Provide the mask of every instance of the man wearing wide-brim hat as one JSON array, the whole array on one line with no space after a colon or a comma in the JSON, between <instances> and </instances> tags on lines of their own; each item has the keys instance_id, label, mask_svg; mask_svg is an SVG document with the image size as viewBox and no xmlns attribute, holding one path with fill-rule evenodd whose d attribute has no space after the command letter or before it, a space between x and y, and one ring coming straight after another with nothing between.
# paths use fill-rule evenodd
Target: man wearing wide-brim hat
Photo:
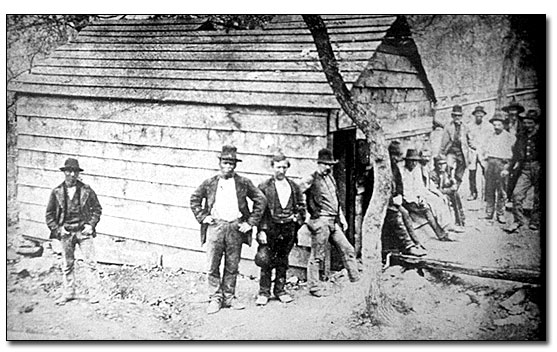
<instances>
[{"instance_id":1,"label":"man wearing wide-brim hat","mask_svg":"<svg viewBox=\"0 0 557 352\"><path fill-rule=\"evenodd\" d=\"M472 147L470 147L468 160L470 161L468 166L470 195L468 199L470 201L476 200L478 198L477 177L477 170L479 167L482 171L481 178L483 178L485 173L485 168L480 159L479 154L488 137L493 131L492 125L483 118L487 114L483 106L480 105L475 107L472 113L473 119L468 125L470 132L471 143Z\"/></svg>"},{"instance_id":2,"label":"man wearing wide-brim hat","mask_svg":"<svg viewBox=\"0 0 557 352\"><path fill-rule=\"evenodd\" d=\"M507 116L504 122L504 126L507 131L516 136L520 132L521 128L521 124L519 120L519 117L525 110L523 106L514 100L510 104L500 109L505 112Z\"/></svg>"},{"instance_id":3,"label":"man wearing wide-brim hat","mask_svg":"<svg viewBox=\"0 0 557 352\"><path fill-rule=\"evenodd\" d=\"M443 133L441 142L440 153L446 156L449 167L454 170L456 179L459 187L462 180L463 176L469 162L469 149L474 148L468 127L468 126L462 123L462 118L463 114L461 105L455 105L451 111L452 121L445 126Z\"/></svg>"},{"instance_id":4,"label":"man wearing wide-brim hat","mask_svg":"<svg viewBox=\"0 0 557 352\"><path fill-rule=\"evenodd\" d=\"M512 149L516 140L515 136L504 129L504 124L505 118L501 112L496 111L493 116L489 121L493 127L493 132L488 136L482 150L482 159L486 165L485 179L486 181L485 193L486 205L486 219L491 220L496 214L496 220L500 223L506 223L504 211L504 207L506 199L506 185L509 173L510 161L512 157Z\"/></svg>"},{"instance_id":5,"label":"man wearing wide-brim hat","mask_svg":"<svg viewBox=\"0 0 557 352\"><path fill-rule=\"evenodd\" d=\"M451 217L448 209L441 199L436 196L427 189L423 179L422 170L418 167L418 163L422 160L417 150L409 148L406 152L404 167L401 170L401 176L403 184L403 205L410 213L414 213L425 218L434 231L439 240L444 241L450 241L447 231L450 229L454 229L451 225Z\"/></svg>"},{"instance_id":6,"label":"man wearing wide-brim hat","mask_svg":"<svg viewBox=\"0 0 557 352\"><path fill-rule=\"evenodd\" d=\"M64 291L61 297L57 300L57 304L63 304L74 299L76 294L75 273L75 257L74 253L76 245L79 245L83 254L89 287L91 304L98 302L100 291L100 284L96 268L95 251L93 239L96 235L95 228L100 219L102 208L95 193L91 187L78 179L82 170L77 159L73 158L68 158L60 169L64 172L65 178L64 182L52 190L46 210L46 222L51 232L50 238L60 240L62 245L62 252L64 260L63 270L64 278Z\"/></svg>"},{"instance_id":7,"label":"man wearing wide-brim hat","mask_svg":"<svg viewBox=\"0 0 557 352\"><path fill-rule=\"evenodd\" d=\"M208 281L209 303L207 310L207 314L214 314L222 308L244 309L245 305L238 300L235 295L236 283L241 255L242 244L252 245L252 234L256 232L266 205L266 200L263 194L249 179L239 175L235 171L237 163L242 161L237 157L237 148L231 145L224 145L219 156L219 174L204 181L191 195L190 203L193 214L201 225L201 244L207 243L206 251L208 263L207 276ZM223 255L225 257L224 270L222 279L220 273L220 267ZM253 200L253 207L251 213L248 207L248 199Z\"/></svg>"},{"instance_id":8,"label":"man wearing wide-brim hat","mask_svg":"<svg viewBox=\"0 0 557 352\"><path fill-rule=\"evenodd\" d=\"M355 282L360 279L354 248L347 239L344 232L348 229L348 224L340 206L337 184L332 175L332 169L339 161L334 159L333 154L329 149L324 148L318 151L317 170L300 182L301 191L306 195L307 210L310 216L307 225L313 233L312 240L312 246L308 263L307 273L308 279L308 287L311 294L317 297L327 295L328 291L324 288L319 278L320 265L324 263L326 244L330 240L339 250L344 266L347 270L350 281Z\"/></svg>"},{"instance_id":9,"label":"man wearing wide-brim hat","mask_svg":"<svg viewBox=\"0 0 557 352\"><path fill-rule=\"evenodd\" d=\"M510 164L512 169L517 173L518 179L512 196L513 204L514 223L507 230L513 233L526 224L527 220L523 210L523 205L526 199L529 189L533 188L533 205L532 214L529 223L530 230L538 230L540 223L540 190L542 174L541 164L544 139L539 130L539 122L540 118L537 110L530 109L525 115L521 117L523 129L519 135L513 149L513 156Z\"/></svg>"}]
</instances>

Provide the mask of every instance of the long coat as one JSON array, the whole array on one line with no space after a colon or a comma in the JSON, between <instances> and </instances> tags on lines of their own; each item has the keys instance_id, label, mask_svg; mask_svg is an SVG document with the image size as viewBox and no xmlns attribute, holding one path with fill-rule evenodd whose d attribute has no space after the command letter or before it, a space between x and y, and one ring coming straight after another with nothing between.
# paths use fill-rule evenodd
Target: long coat
<instances>
[{"instance_id":1,"label":"long coat","mask_svg":"<svg viewBox=\"0 0 557 352\"><path fill-rule=\"evenodd\" d=\"M470 132L468 126L463 123L461 126L461 146L465 161L465 165L468 165L470 161L471 152L474 152L470 149L477 149L473 144ZM444 127L441 143L440 154L447 155L455 138L456 129L453 121Z\"/></svg>"},{"instance_id":2,"label":"long coat","mask_svg":"<svg viewBox=\"0 0 557 352\"><path fill-rule=\"evenodd\" d=\"M242 216L240 220L246 222L252 226L258 226L266 206L266 199L262 192L248 179L237 174L234 174L235 185L238 202L238 206ZM202 225L200 233L202 246L205 243L208 224L204 224L203 220L210 215L216 198L216 191L220 175L216 175L204 181L192 194L190 200L191 209L198 222ZM251 233L249 230L243 242L249 245L251 244ZM253 210L250 212L248 207L247 198L253 200ZM202 201L205 200L204 206Z\"/></svg>"},{"instance_id":3,"label":"long coat","mask_svg":"<svg viewBox=\"0 0 557 352\"><path fill-rule=\"evenodd\" d=\"M52 190L46 210L46 223L50 230L51 231L50 238L59 239L59 233L58 229L63 225L65 219L67 208L65 192L64 188L65 184L63 183ZM93 230L93 236L96 235L95 229L102 213L102 208L99 202L96 194L89 185L85 184L78 180L76 186L79 190L80 194L80 201L81 211L86 223L92 226Z\"/></svg>"}]
</instances>

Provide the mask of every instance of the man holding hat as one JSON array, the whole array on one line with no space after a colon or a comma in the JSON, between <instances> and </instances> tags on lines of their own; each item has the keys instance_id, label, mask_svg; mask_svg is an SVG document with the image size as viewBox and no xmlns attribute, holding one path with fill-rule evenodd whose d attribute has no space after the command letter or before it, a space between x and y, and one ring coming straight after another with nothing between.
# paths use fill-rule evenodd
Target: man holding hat
<instances>
[{"instance_id":1,"label":"man holding hat","mask_svg":"<svg viewBox=\"0 0 557 352\"><path fill-rule=\"evenodd\" d=\"M89 288L91 303L97 303L100 286L99 278L96 269L95 252L93 239L96 235L95 228L100 219L102 209L96 194L90 186L80 181L78 176L82 170L77 160L73 158L68 158L60 169L64 172L65 178L64 182L52 190L46 210L46 223L51 232L50 238L60 240L62 245L62 251L64 263L63 269L64 279L64 293L57 301L58 304L63 304L75 298L75 246L79 245L83 254L88 276L87 281L93 287Z\"/></svg>"},{"instance_id":2,"label":"man holding hat","mask_svg":"<svg viewBox=\"0 0 557 352\"><path fill-rule=\"evenodd\" d=\"M484 168L479 157L479 151L493 130L493 127L482 118L487 114L482 106L476 106L472 114L474 116L474 120L470 123L468 127L470 131L471 143L473 147L470 148L470 153L469 158L470 162L468 167L469 177L470 196L467 200L471 201L476 200L478 196L477 185L477 170L479 166L482 170L482 178L485 172Z\"/></svg>"},{"instance_id":3,"label":"man holding hat","mask_svg":"<svg viewBox=\"0 0 557 352\"><path fill-rule=\"evenodd\" d=\"M269 178L258 186L267 199L267 206L260 225L260 231L257 236L257 240L260 246L268 246L267 262L263 261L255 261L261 268L260 287L256 305L266 305L271 294L271 286L272 270L275 269L275 276L273 293L282 303L288 303L292 301L292 297L285 291L286 275L289 266L288 259L291 250L296 240L296 232L305 219L305 201L298 185L287 177L286 173L290 166L290 161L280 152L273 156L271 163L274 173L273 177Z\"/></svg>"},{"instance_id":4,"label":"man holding hat","mask_svg":"<svg viewBox=\"0 0 557 352\"><path fill-rule=\"evenodd\" d=\"M506 230L509 232L515 232L526 223L526 219L523 209L523 204L526 198L528 190L533 187L534 191L533 208L529 226L533 230L538 230L540 221L540 183L541 175L540 154L543 148L542 144L544 139L539 132L539 115L537 110L530 109L521 119L523 129L519 135L513 149L513 157L510 164L512 168L519 176L512 196L513 200L513 205L514 223Z\"/></svg>"},{"instance_id":5,"label":"man holding hat","mask_svg":"<svg viewBox=\"0 0 557 352\"><path fill-rule=\"evenodd\" d=\"M462 180L463 176L469 162L468 158L469 154L469 148L473 147L468 127L462 123L462 107L459 105L454 105L452 112L452 120L444 129L441 142L440 154L445 155L446 156L449 167L454 170L456 179L459 187Z\"/></svg>"},{"instance_id":6,"label":"man holding hat","mask_svg":"<svg viewBox=\"0 0 557 352\"><path fill-rule=\"evenodd\" d=\"M317 170L302 181L300 185L301 190L306 196L307 207L310 219L306 222L313 234L312 239L312 246L307 270L309 291L313 295L319 297L327 294L320 284L319 275L320 264L324 262L326 244L330 238L340 251L344 266L347 270L351 282L357 282L360 277L358 270L354 248L347 239L343 231L347 231L348 225L340 205L336 183L332 175L332 167L339 162L333 159L333 153L327 149L321 149L318 153Z\"/></svg>"},{"instance_id":7,"label":"man holding hat","mask_svg":"<svg viewBox=\"0 0 557 352\"><path fill-rule=\"evenodd\" d=\"M242 243L251 245L252 233L256 231L266 205L266 199L262 192L248 179L239 175L235 172L236 164L242 161L237 158L237 148L231 145L224 145L219 156L219 163L220 173L204 181L192 194L190 200L191 209L201 226L201 244L207 243L206 251L208 262L208 289L210 302L207 308L207 314L217 313L221 308L244 309L245 307L235 296L235 289L241 255ZM223 255L225 256L224 271L222 279L219 270ZM250 214L247 201L249 197L253 202L253 209Z\"/></svg>"},{"instance_id":8,"label":"man holding hat","mask_svg":"<svg viewBox=\"0 0 557 352\"><path fill-rule=\"evenodd\" d=\"M510 161L512 157L512 149L516 139L513 135L504 129L504 118L501 112L495 112L493 117L489 121L493 126L493 132L489 135L482 151L482 159L487 163L485 176L486 180L485 194L486 202L486 219L492 219L495 213L498 222L502 223L506 222L504 215L504 206L506 198L505 186L508 178Z\"/></svg>"}]
</instances>

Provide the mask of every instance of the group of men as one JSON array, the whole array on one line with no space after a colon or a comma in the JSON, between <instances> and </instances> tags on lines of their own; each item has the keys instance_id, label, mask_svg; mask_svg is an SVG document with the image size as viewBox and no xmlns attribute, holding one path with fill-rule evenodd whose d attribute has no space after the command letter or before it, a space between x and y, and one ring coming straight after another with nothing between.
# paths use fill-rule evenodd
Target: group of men
<instances>
[{"instance_id":1,"label":"group of men","mask_svg":"<svg viewBox=\"0 0 557 352\"><path fill-rule=\"evenodd\" d=\"M259 245L255 261L261 268L260 283L256 304L262 306L267 304L272 294L284 304L292 301L285 288L289 254L297 239L298 230L305 224L312 232L311 250L307 268L308 287L311 294L318 297L326 295L320 276L329 240L337 247L351 282L357 282L360 277L354 248L344 234L348 226L340 205L338 190L331 168L338 162L329 149L318 151L317 170L297 184L286 175L291 163L282 153L275 154L270 162L274 174L257 187L247 178L234 172L239 160L235 146L224 145L219 156L219 173L203 182L190 196L191 209L201 226L201 243L206 245L209 303L206 313L213 314L224 308L242 309L246 306L234 296L243 243L250 245L254 236ZM413 222L418 218L426 219L440 241L452 241L449 232L461 232L466 221L458 191L466 169L469 169L470 200L477 200L476 170L481 169L485 177L486 218L505 223L504 209L507 196L513 200L514 222L504 230L515 233L528 222L523 206L528 190L534 189L533 209L529 222L530 229L537 230L540 225L540 209L539 192L541 172L540 158L542 137L539 131L539 113L532 109L525 114L522 106L514 103L502 109L508 114L497 112L489 119L490 127L482 118L487 114L481 105L473 110L474 121L468 125L462 123L462 106L453 106L451 123L445 126L439 155L434 158L434 167L430 168L431 152L424 150L408 149L404 158L399 142L392 142L389 147L393 177L393 185L383 231L396 239L406 255L422 256L427 253L414 232ZM91 276L91 302L98 302L98 279L92 242L102 210L94 190L79 180L81 169L77 160L70 157L61 168L66 180L52 191L46 211L46 221L52 237L61 241L63 252L64 292L58 303L62 304L75 298L75 246L80 245ZM224 271L221 277L220 267L224 255ZM401 169L398 165L403 159L405 164ZM275 273L274 286L272 280L273 269ZM253 203L250 211L247 200Z\"/></svg>"},{"instance_id":2,"label":"group of men","mask_svg":"<svg viewBox=\"0 0 557 352\"><path fill-rule=\"evenodd\" d=\"M540 193L539 193L541 170L540 158L541 148L544 139L539 131L540 115L537 110L531 109L524 113L524 107L514 101L500 111L496 111L487 123L483 119L487 114L482 106L478 106L473 110L474 121L467 125L462 123L462 108L458 105L453 107L451 123L445 127L441 147L441 153L451 159L448 165L454 167L456 180L459 186L465 170L469 170L470 195L469 200L476 200L478 196L476 181L477 177L476 170L481 169L485 180L486 219L493 219L502 224L507 224L505 213L505 202L511 201L514 218L510 225L504 228L508 232L516 232L528 222L523 207L529 190L533 189L533 205L529 223L530 229L537 230L540 225Z\"/></svg>"}]
</instances>

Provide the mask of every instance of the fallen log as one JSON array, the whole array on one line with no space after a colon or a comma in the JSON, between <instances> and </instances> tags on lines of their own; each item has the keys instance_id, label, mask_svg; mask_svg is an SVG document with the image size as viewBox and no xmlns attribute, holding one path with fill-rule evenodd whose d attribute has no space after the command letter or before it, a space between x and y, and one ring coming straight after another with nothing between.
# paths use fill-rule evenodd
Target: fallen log
<instances>
[{"instance_id":1,"label":"fallen log","mask_svg":"<svg viewBox=\"0 0 557 352\"><path fill-rule=\"evenodd\" d=\"M467 265L459 263L434 259L425 257L417 257L405 255L398 253L391 252L388 259L390 265L398 265L415 268L440 270L475 276L496 279L513 281L532 284L542 284L542 279L540 271L529 268L503 268Z\"/></svg>"}]
</instances>

